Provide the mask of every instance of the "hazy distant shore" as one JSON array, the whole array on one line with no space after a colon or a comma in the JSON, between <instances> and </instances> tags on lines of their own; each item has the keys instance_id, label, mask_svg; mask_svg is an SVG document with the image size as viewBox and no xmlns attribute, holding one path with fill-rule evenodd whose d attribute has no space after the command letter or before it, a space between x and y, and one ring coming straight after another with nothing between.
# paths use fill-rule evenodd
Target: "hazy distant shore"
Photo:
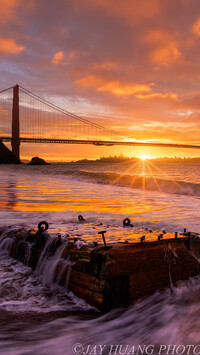
<instances>
[{"instance_id":1,"label":"hazy distant shore","mask_svg":"<svg viewBox=\"0 0 200 355\"><path fill-rule=\"evenodd\" d=\"M143 160L144 159L133 157L132 158L121 156L116 156L112 157L103 157L96 159L82 159L74 161L51 161L47 158L45 156L45 160L52 163L59 164L75 164L80 163L82 164L87 163L85 164L92 163L133 163L138 162ZM200 157L192 158L171 158L165 157L161 158L148 158L144 160L149 161L155 164L180 164L178 163L185 164L200 164ZM29 163L31 159L22 159L23 164L24 163Z\"/></svg>"},{"instance_id":2,"label":"hazy distant shore","mask_svg":"<svg viewBox=\"0 0 200 355\"><path fill-rule=\"evenodd\" d=\"M132 158L120 156L115 156L113 157L102 157L98 159L95 160L83 159L76 161L70 162L73 163L93 163L91 162L100 163L118 163L123 162L121 163L128 162L137 162L142 160L139 158L134 157ZM162 158L158 158L144 159L148 161L149 160L153 163L166 163L164 164L171 163L182 163L180 164L187 163L199 163L200 165L200 157L194 158L171 158L166 157Z\"/></svg>"}]
</instances>

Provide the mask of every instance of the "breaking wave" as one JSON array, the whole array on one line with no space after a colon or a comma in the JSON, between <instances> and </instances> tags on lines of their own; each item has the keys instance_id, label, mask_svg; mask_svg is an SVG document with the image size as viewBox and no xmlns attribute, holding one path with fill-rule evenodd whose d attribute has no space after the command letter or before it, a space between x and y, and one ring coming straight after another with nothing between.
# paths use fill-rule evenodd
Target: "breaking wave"
<instances>
[{"instance_id":1,"label":"breaking wave","mask_svg":"<svg viewBox=\"0 0 200 355\"><path fill-rule=\"evenodd\" d=\"M181 181L163 179L143 176L144 175L121 175L116 173L106 172L105 173L101 172L93 172L85 170L81 170L77 172L69 172L70 176L72 174L85 179L91 182L95 182L99 184L115 185L137 189L141 189L153 191L158 191L173 194L185 195L196 196L200 196L200 184L196 183Z\"/></svg>"}]
</instances>

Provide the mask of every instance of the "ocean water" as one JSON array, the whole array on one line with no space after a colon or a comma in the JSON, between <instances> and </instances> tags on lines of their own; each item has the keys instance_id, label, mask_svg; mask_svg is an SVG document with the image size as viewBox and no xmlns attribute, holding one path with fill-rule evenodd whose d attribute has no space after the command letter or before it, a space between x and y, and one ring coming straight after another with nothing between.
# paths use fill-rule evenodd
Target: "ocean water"
<instances>
[{"instance_id":1,"label":"ocean water","mask_svg":"<svg viewBox=\"0 0 200 355\"><path fill-rule=\"evenodd\" d=\"M131 233L122 227L123 218L129 217L134 226L135 231L148 228L160 231L164 229L168 232L182 232L183 228L198 233L200 229L199 213L200 207L200 164L166 164L154 165L150 162L139 162L135 164L122 163L53 164L49 166L0 166L0 212L1 224L13 228L25 225L35 229L41 220L47 220L52 236L60 233L64 239L67 234L81 238L83 242L100 241L98 231L107 228L106 241L131 240ZM34 272L24 265L8 257L8 242L0 241L0 353L5 354L154 354L200 354L200 339L199 335L200 323L200 278L196 277L139 301L127 308L117 309L103 315L54 282L50 268L42 267ZM86 223L79 223L77 218L80 213L86 219Z\"/></svg>"}]
</instances>

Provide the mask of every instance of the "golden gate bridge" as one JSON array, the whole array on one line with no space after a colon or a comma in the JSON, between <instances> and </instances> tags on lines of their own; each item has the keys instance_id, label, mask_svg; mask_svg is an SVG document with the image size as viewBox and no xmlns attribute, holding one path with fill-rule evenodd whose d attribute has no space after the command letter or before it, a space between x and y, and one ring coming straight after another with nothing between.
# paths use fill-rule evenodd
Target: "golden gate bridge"
<instances>
[{"instance_id":1,"label":"golden gate bridge","mask_svg":"<svg viewBox=\"0 0 200 355\"><path fill-rule=\"evenodd\" d=\"M20 143L55 143L78 144L91 144L99 146L104 145L109 146L118 145L159 147L200 149L200 145L175 143L149 142L136 141L133 137L125 133L105 127L97 123L63 109L26 89L18 85L16 85L0 91L0 141L11 142L13 152L19 159L20 153Z\"/></svg>"}]
</instances>

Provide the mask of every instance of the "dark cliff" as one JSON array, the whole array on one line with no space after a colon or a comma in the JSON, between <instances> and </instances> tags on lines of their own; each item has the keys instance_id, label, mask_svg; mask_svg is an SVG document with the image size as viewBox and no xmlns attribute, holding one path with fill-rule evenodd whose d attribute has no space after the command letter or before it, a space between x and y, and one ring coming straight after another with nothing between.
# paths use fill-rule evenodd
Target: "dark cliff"
<instances>
[{"instance_id":1,"label":"dark cliff","mask_svg":"<svg viewBox=\"0 0 200 355\"><path fill-rule=\"evenodd\" d=\"M21 162L8 148L4 145L2 141L0 141L0 164L20 164Z\"/></svg>"}]
</instances>

